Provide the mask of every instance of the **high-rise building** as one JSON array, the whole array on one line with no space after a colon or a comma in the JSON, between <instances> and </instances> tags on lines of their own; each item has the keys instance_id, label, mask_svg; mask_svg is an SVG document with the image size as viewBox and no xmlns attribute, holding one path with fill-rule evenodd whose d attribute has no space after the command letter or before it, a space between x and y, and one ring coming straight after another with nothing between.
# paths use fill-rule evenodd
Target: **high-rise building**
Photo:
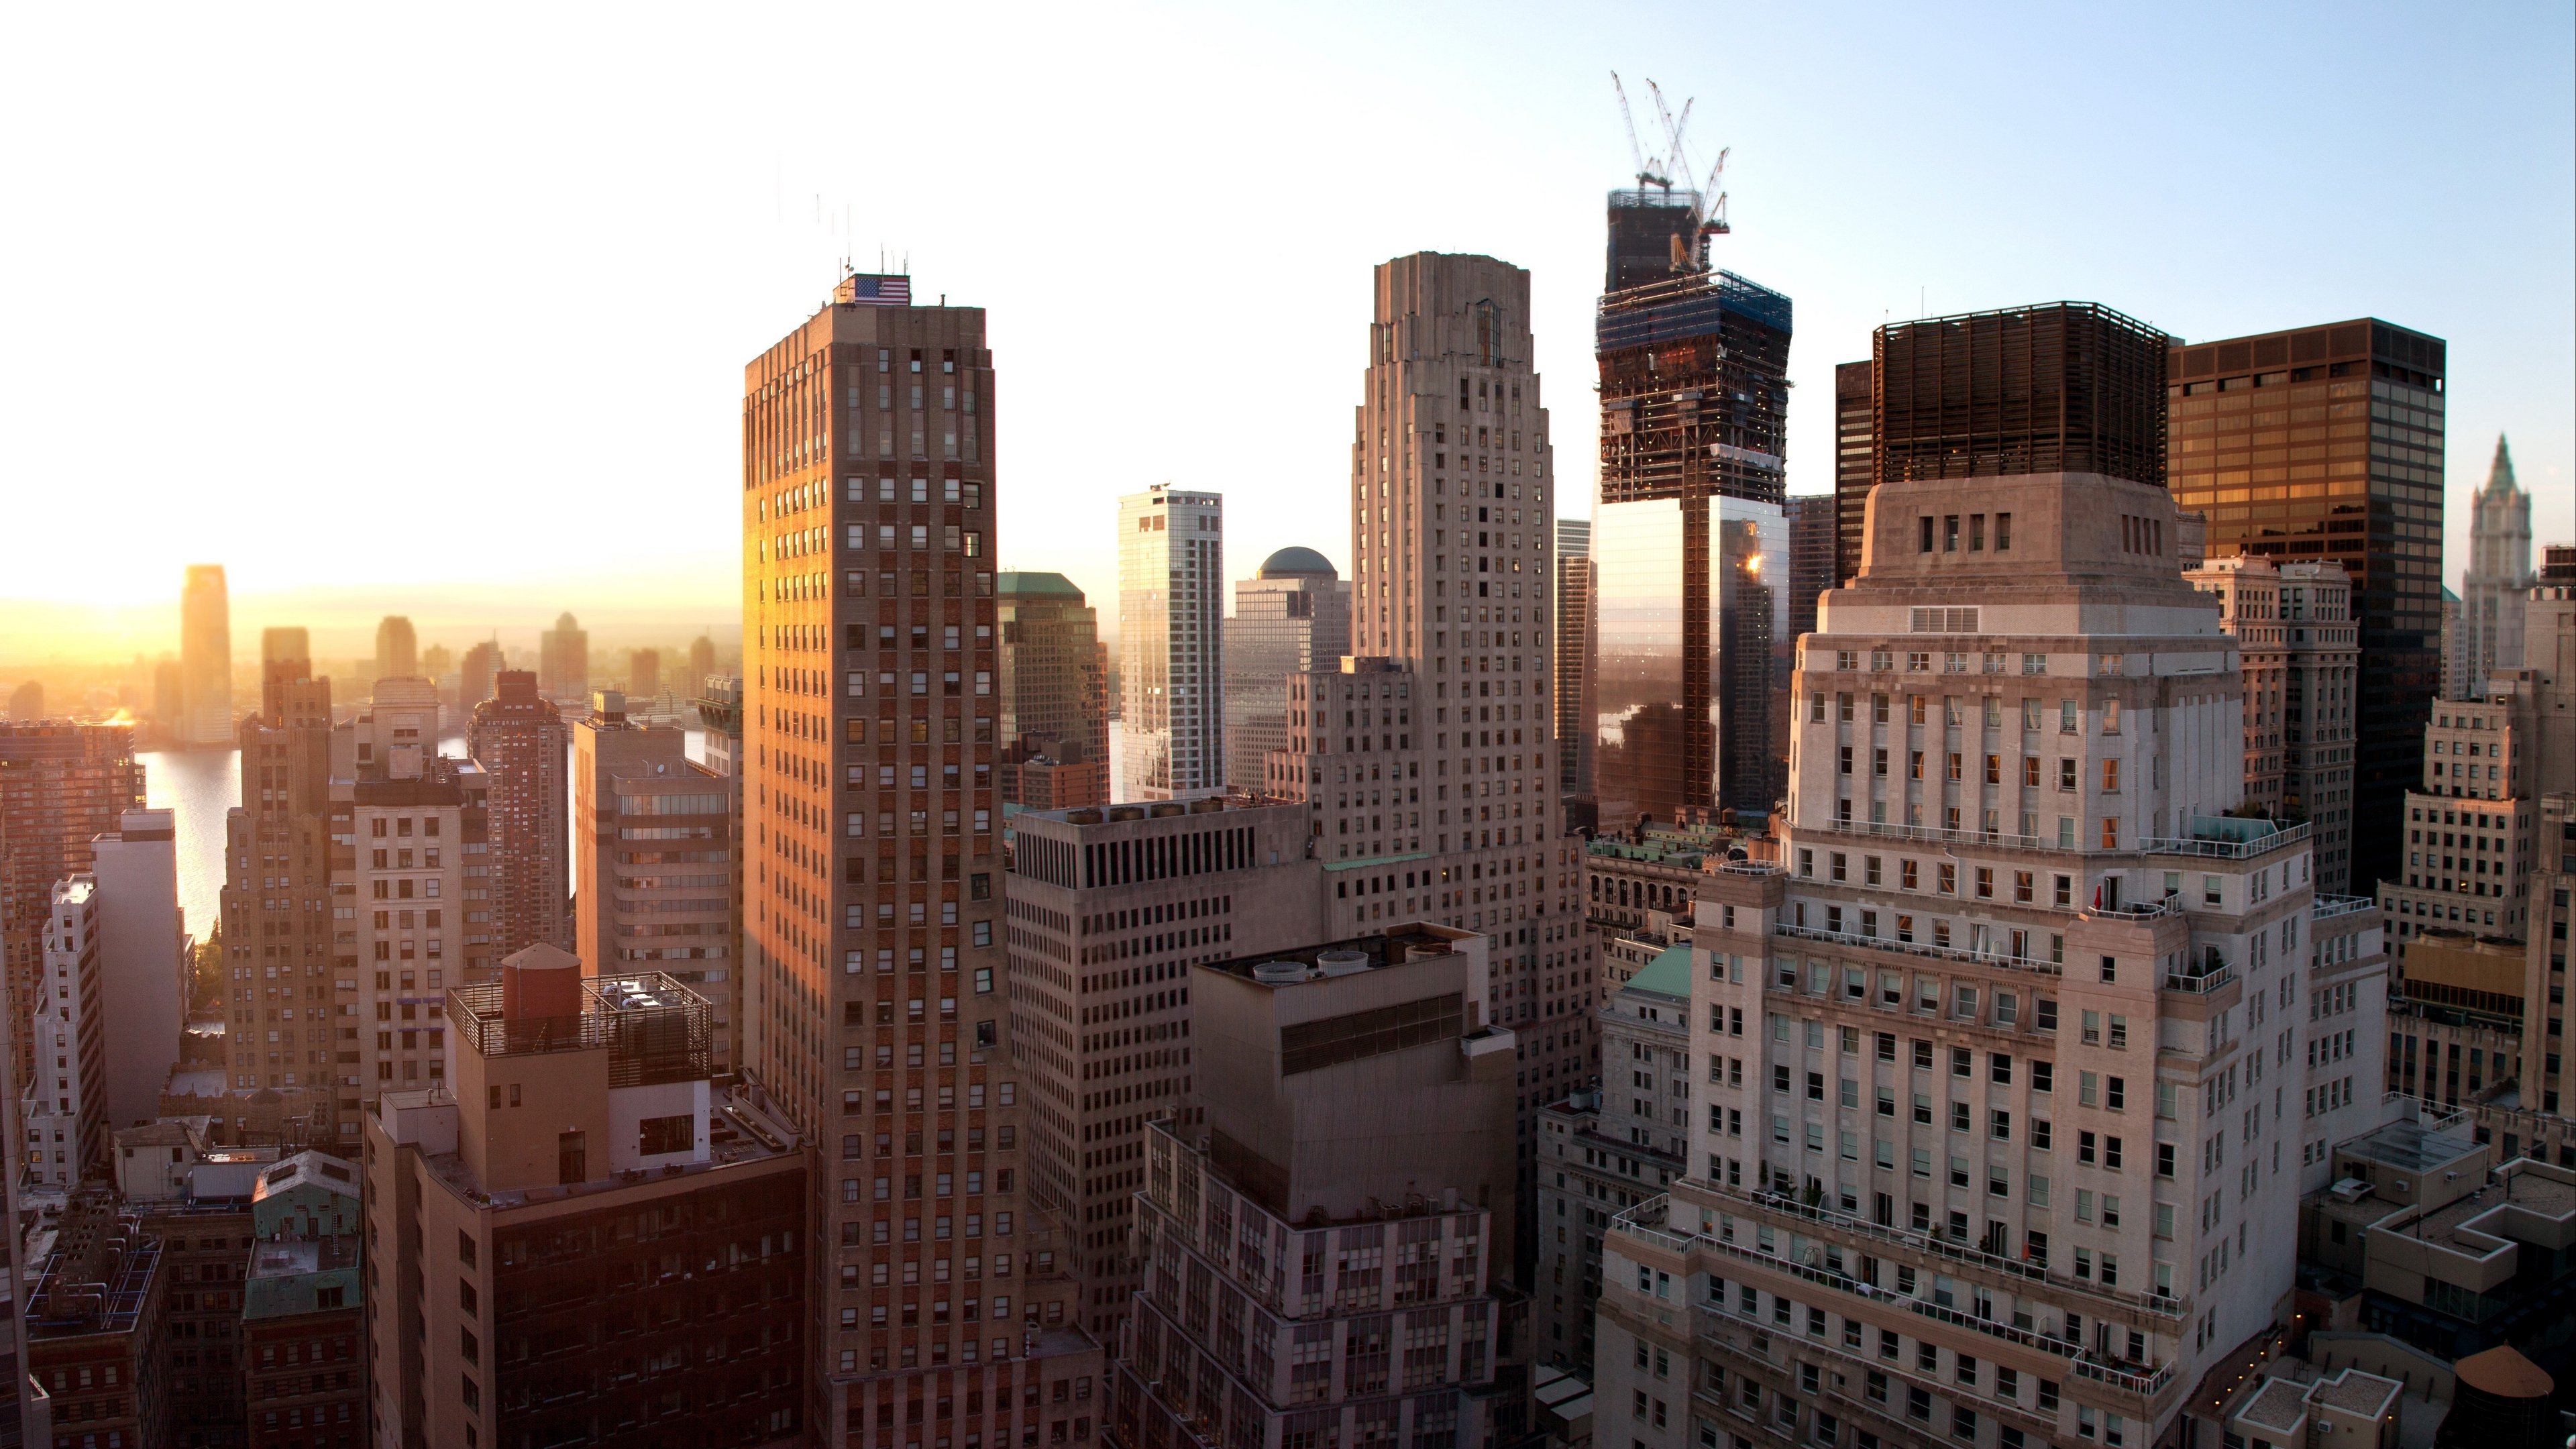
<instances>
[{"instance_id":1,"label":"high-rise building","mask_svg":"<svg viewBox=\"0 0 2576 1449\"><path fill-rule=\"evenodd\" d=\"M1860 570L1865 537L1867 496L1875 481L1876 452L1874 442L1875 366L1872 360L1837 364L1834 372L1836 454L1834 476L1835 517L1834 588L1849 582Z\"/></svg>"},{"instance_id":2,"label":"high-rise building","mask_svg":"<svg viewBox=\"0 0 2576 1449\"><path fill-rule=\"evenodd\" d=\"M415 630L406 616L386 616L380 620L375 636L374 674L380 678L419 675Z\"/></svg>"},{"instance_id":3,"label":"high-rise building","mask_svg":"<svg viewBox=\"0 0 2576 1449\"><path fill-rule=\"evenodd\" d=\"M468 722L475 718L479 704L493 697L495 680L502 667L500 649L496 642L482 641L469 647L460 661L457 708Z\"/></svg>"},{"instance_id":4,"label":"high-rise building","mask_svg":"<svg viewBox=\"0 0 2576 1449\"><path fill-rule=\"evenodd\" d=\"M2162 486L2166 475L2166 335L2098 304L2062 302L1882 325L1873 336L1872 484L1901 480L1950 480L2060 472L2094 473Z\"/></svg>"},{"instance_id":5,"label":"high-rise building","mask_svg":"<svg viewBox=\"0 0 2576 1449\"><path fill-rule=\"evenodd\" d=\"M443 712L436 682L421 675L380 677L374 681L367 704L368 711L377 719L391 748L409 747L425 754L435 753L443 732Z\"/></svg>"},{"instance_id":6,"label":"high-rise building","mask_svg":"<svg viewBox=\"0 0 2576 1449\"><path fill-rule=\"evenodd\" d=\"M579 851L575 955L611 974L656 970L684 982L710 1004L716 1067L729 1071L740 1058L731 900L735 792L730 778L688 758L686 729L630 723L621 694L599 690L588 717L571 726L574 753L572 818Z\"/></svg>"},{"instance_id":7,"label":"high-rise building","mask_svg":"<svg viewBox=\"0 0 2576 1449\"><path fill-rule=\"evenodd\" d=\"M228 594L222 565L189 565L186 572L181 603L183 740L187 745L226 748L234 746Z\"/></svg>"},{"instance_id":8,"label":"high-rise building","mask_svg":"<svg viewBox=\"0 0 2576 1449\"><path fill-rule=\"evenodd\" d=\"M1291 546L1270 554L1253 578L1236 581L1234 615L1223 622L1226 782L1237 790L1259 793L1270 752L1286 747L1287 731L1286 676L1330 665L1350 648L1350 592L1329 560L1312 549Z\"/></svg>"},{"instance_id":9,"label":"high-rise building","mask_svg":"<svg viewBox=\"0 0 2576 1449\"><path fill-rule=\"evenodd\" d=\"M780 1113L820 1143L839 1185L808 1197L801 1241L822 1245L808 1271L806 1424L869 1449L908 1445L922 1431L899 1421L909 1404L948 1400L947 1436L1001 1446L1030 1428L1071 1433L1070 1405L1027 1406L1025 1396L1101 1373L1101 1355L1070 1298L1071 1239L1025 1192L1023 1075L1012 1058L993 768L996 762L994 372L982 308L911 306L905 277L850 276L826 305L744 368L744 837L760 855L746 867L744 1062Z\"/></svg>"},{"instance_id":10,"label":"high-rise building","mask_svg":"<svg viewBox=\"0 0 2576 1449\"><path fill-rule=\"evenodd\" d=\"M1641 820L1713 819L1726 811L1766 813L1777 799L1785 770L1775 748L1774 699L1787 659L1773 659L1788 637L1789 536L1785 519L1786 372L1794 318L1790 299L1729 272L1709 272L1704 259L1651 282L1626 287L1615 265L1596 317L1595 351L1600 381L1600 484L1593 519L1597 629L1587 688L1594 801L1598 828L1624 831Z\"/></svg>"},{"instance_id":11,"label":"high-rise building","mask_svg":"<svg viewBox=\"0 0 2576 1449\"><path fill-rule=\"evenodd\" d=\"M1143 1267L1131 1253L1132 1212L1148 1122L1171 1111L1189 1112L1199 1065L1191 1033L1191 966L1311 943L1321 932L1326 875L1308 851L1307 809L1300 804L1244 806L1213 796L1197 800L1018 813L1006 893L1012 923L1014 1061L1032 1075L1031 1187L1077 1226L1079 1258L1075 1268L1087 1330L1115 1342Z\"/></svg>"},{"instance_id":12,"label":"high-rise building","mask_svg":"<svg viewBox=\"0 0 2576 1449\"><path fill-rule=\"evenodd\" d=\"M1356 933L1406 919L1431 919L1491 937L1489 994L1499 1020L1519 1031L1533 1085L1598 1067L1578 984L1593 970L1577 907L1579 856L1559 825L1557 748L1552 735L1553 458L1540 378L1532 365L1528 272L1490 257L1417 252L1377 267L1363 402L1356 413L1352 479L1353 655L1341 672L1306 675L1290 685L1292 767L1318 830L1318 855L1335 874L1330 930ZM1519 1122L1523 1173L1531 1172L1536 1109L1549 1098L1535 1087ZM1514 1276L1527 1274L1535 1243L1514 1243Z\"/></svg>"},{"instance_id":13,"label":"high-rise building","mask_svg":"<svg viewBox=\"0 0 2576 1449\"><path fill-rule=\"evenodd\" d=\"M107 1166L106 994L102 959L103 933L95 880L87 875L73 875L57 883L51 892L50 916L45 926L42 986L32 1004L33 1069L18 1116L26 1141L25 1174L28 1182L60 1194Z\"/></svg>"},{"instance_id":14,"label":"high-rise building","mask_svg":"<svg viewBox=\"0 0 2576 1449\"><path fill-rule=\"evenodd\" d=\"M101 1038L107 1056L104 1116L110 1131L153 1121L160 1116L161 1095L176 1062L192 989L195 941L185 924L180 903L174 812L168 808L124 811L114 832L96 837L90 878L95 882L101 944L101 980L114 1010L106 1014Z\"/></svg>"},{"instance_id":15,"label":"high-rise building","mask_svg":"<svg viewBox=\"0 0 2576 1449\"><path fill-rule=\"evenodd\" d=\"M0 949L5 949L10 1015L8 1030L17 1079L7 1084L9 1101L32 1075L34 1060L29 1022L44 968L44 935L53 887L68 876L89 874L94 867L96 837L114 831L125 812L144 808L145 782L128 727L44 721L0 724Z\"/></svg>"},{"instance_id":16,"label":"high-rise building","mask_svg":"<svg viewBox=\"0 0 2576 1449\"><path fill-rule=\"evenodd\" d=\"M2174 347L2169 360L2171 486L2181 507L2206 513L2210 556L2252 552L2280 559L2334 558L2351 577L2362 667L2355 751L2353 883L2395 878L2404 852L2394 830L2379 828L2402 817L2405 791L2418 777L2422 731L2439 688L2446 345L2436 338L2365 318L2329 325Z\"/></svg>"},{"instance_id":17,"label":"high-rise building","mask_svg":"<svg viewBox=\"0 0 2576 1449\"><path fill-rule=\"evenodd\" d=\"M1714 1064L1693 1092L1688 1175L1610 1219L1596 1332L1601 1402L1674 1405L1663 1428L1643 1418L1622 1431L1654 1449L1699 1443L1689 1392L1750 1406L1782 1441L2034 1444L2168 1442L2203 1376L2274 1332L2301 1201L2334 1180L2333 1145L2379 1124L2385 955L2377 910L2315 903L2308 829L2229 815L2241 796L2239 672L2213 606L2178 577L2171 498L2149 481L2057 472L1982 476L1971 494L1950 477L1883 478L1872 494L1867 568L1829 598L1799 660L1796 749L1782 865L1734 862L1702 877L1692 947L1689 1057ZM1813 1374L1766 1348L1785 1323ZM2266 1048L2258 1075L2239 1029ZM2257 1026L2257 998L2284 1024ZM1858 1393L1817 1394L1835 1376Z\"/></svg>"},{"instance_id":18,"label":"high-rise building","mask_svg":"<svg viewBox=\"0 0 2576 1449\"><path fill-rule=\"evenodd\" d=\"M41 681L31 680L22 683L9 694L8 717L20 721L32 721L44 717L44 690Z\"/></svg>"},{"instance_id":19,"label":"high-rise building","mask_svg":"<svg viewBox=\"0 0 2576 1449\"><path fill-rule=\"evenodd\" d=\"M450 1061L440 1009L447 986L488 978L498 959L493 949L489 883L490 844L488 775L478 763L422 752L408 737L403 714L385 718L367 710L333 728L331 798L334 832L350 844L332 872L334 900L349 899L350 949L335 980L335 998L360 1025L340 1027L331 1044L341 1090L363 1105L385 1091L442 1087ZM284 1080L266 1085L292 1087L313 1081L297 1074L293 1031L284 1032ZM322 1060L308 1048L326 1033L308 1025L306 1061ZM351 1121L338 1124L340 1137L355 1137Z\"/></svg>"},{"instance_id":20,"label":"high-rise building","mask_svg":"<svg viewBox=\"0 0 2576 1449\"><path fill-rule=\"evenodd\" d=\"M2308 821L2320 895L2347 895L2352 846L2352 762L2358 663L2348 575L2332 560L2275 564L2263 556L2239 553L2182 571L2186 581L2219 601L2223 629L2238 641L2244 700L2244 803L2276 819Z\"/></svg>"},{"instance_id":21,"label":"high-rise building","mask_svg":"<svg viewBox=\"0 0 2576 1449\"><path fill-rule=\"evenodd\" d=\"M661 662L659 650L639 649L630 652L626 696L638 706L649 706L662 693Z\"/></svg>"},{"instance_id":22,"label":"high-rise building","mask_svg":"<svg viewBox=\"0 0 2576 1449\"><path fill-rule=\"evenodd\" d=\"M487 890L494 959L503 959L530 945L545 944L571 950L575 943L569 911L573 884L570 872L567 762L570 734L555 704L544 695L534 672L502 670L496 674L496 692L474 708L467 752L483 769L489 796L489 872L481 889ZM685 853L712 854L720 862L732 854L730 844L721 853L704 846Z\"/></svg>"},{"instance_id":23,"label":"high-rise building","mask_svg":"<svg viewBox=\"0 0 2576 1449\"><path fill-rule=\"evenodd\" d=\"M716 650L712 639L704 633L689 644L688 675L684 683L693 692L702 689L706 680L716 675L717 663Z\"/></svg>"},{"instance_id":24,"label":"high-rise building","mask_svg":"<svg viewBox=\"0 0 2576 1449\"><path fill-rule=\"evenodd\" d=\"M1513 1033L1486 1022L1481 936L1417 924L1389 926L1364 938L1202 964L1189 971L1192 1036L1203 1055L1194 1117L1152 1121L1136 1171L1136 1245L1146 1268L1114 1400L1115 1443L1162 1446L1195 1439L1238 1445L1349 1443L1504 1445L1524 1440L1529 1398L1526 1303L1513 1288L1507 1258L1521 1204L1513 1179Z\"/></svg>"},{"instance_id":25,"label":"high-rise building","mask_svg":"<svg viewBox=\"0 0 2576 1449\"><path fill-rule=\"evenodd\" d=\"M857 1299L815 1284L806 1144L750 1091L716 1086L708 1004L676 979L650 972L586 977L569 954L542 944L512 956L492 982L452 985L441 995L457 1076L450 1091L415 1086L386 1091L367 1114L364 1157L367 1267L369 1421L416 1444L450 1446L603 1441L650 1432L676 1442L784 1446L816 1441L811 1393L816 1305Z\"/></svg>"},{"instance_id":26,"label":"high-rise building","mask_svg":"<svg viewBox=\"0 0 2576 1449\"><path fill-rule=\"evenodd\" d=\"M1108 803L1107 684L1101 672L1096 610L1088 605L1081 591L1060 573L1002 572L997 581L1000 734L1004 748L1002 794L1003 803L1047 808Z\"/></svg>"},{"instance_id":27,"label":"high-rise building","mask_svg":"<svg viewBox=\"0 0 2576 1449\"><path fill-rule=\"evenodd\" d=\"M2472 497L2471 558L2463 577L2461 593L2462 636L2460 689L2446 690L2446 697L2455 700L2480 697L2490 673L2520 669L2523 664L2526 595L2535 582L2531 569L2531 496L2518 488L2506 440L2500 434L2487 482Z\"/></svg>"},{"instance_id":28,"label":"high-rise building","mask_svg":"<svg viewBox=\"0 0 2576 1449\"><path fill-rule=\"evenodd\" d=\"M433 680L443 681L456 663L455 654L443 644L433 644L419 652L419 673Z\"/></svg>"},{"instance_id":29,"label":"high-rise building","mask_svg":"<svg viewBox=\"0 0 2576 1449\"><path fill-rule=\"evenodd\" d=\"M331 681L312 676L310 659L290 652L303 641L282 631L263 641L263 709L241 725L240 804L227 811L221 925L224 959L226 1081L238 1099L263 1091L308 1097L319 1104L302 1137L338 1145L356 1141L363 1065L356 1009L362 957L362 903L353 897L358 846L348 807L335 802Z\"/></svg>"},{"instance_id":30,"label":"high-rise building","mask_svg":"<svg viewBox=\"0 0 2576 1449\"><path fill-rule=\"evenodd\" d=\"M589 691L589 648L587 632L579 628L574 616L568 611L559 615L554 628L541 634L538 675L538 688L545 697L560 704L576 704L586 701Z\"/></svg>"},{"instance_id":31,"label":"high-rise building","mask_svg":"<svg viewBox=\"0 0 2576 1449\"><path fill-rule=\"evenodd\" d=\"M1119 500L1119 588L1123 774L1126 795L1135 800L1182 799L1221 792L1225 786L1222 633L1224 602L1222 500L1218 494L1177 491L1158 485Z\"/></svg>"},{"instance_id":32,"label":"high-rise building","mask_svg":"<svg viewBox=\"0 0 2576 1449\"><path fill-rule=\"evenodd\" d=\"M1566 830L1594 822L1572 819L1570 814L1593 795L1589 734L1584 721L1584 691L1591 674L1596 583L1590 555L1591 520L1559 518L1555 520L1557 547L1552 715L1558 748L1559 787L1569 812Z\"/></svg>"},{"instance_id":33,"label":"high-rise building","mask_svg":"<svg viewBox=\"0 0 2576 1449\"><path fill-rule=\"evenodd\" d=\"M1815 629L1820 595L1840 583L1836 570L1839 499L1832 495L1798 495L1785 501L1789 538L1787 639L1792 640Z\"/></svg>"}]
</instances>

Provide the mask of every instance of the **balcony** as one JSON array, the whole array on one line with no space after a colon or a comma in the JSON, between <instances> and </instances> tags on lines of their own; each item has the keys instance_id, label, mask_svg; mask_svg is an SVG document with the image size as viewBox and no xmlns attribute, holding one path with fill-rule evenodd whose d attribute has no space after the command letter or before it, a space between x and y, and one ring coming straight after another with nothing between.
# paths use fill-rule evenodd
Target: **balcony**
<instances>
[{"instance_id":1,"label":"balcony","mask_svg":"<svg viewBox=\"0 0 2576 1449\"><path fill-rule=\"evenodd\" d=\"M1843 947L1970 963L2049 975L2062 975L2062 968L2057 964L2033 958L2021 958L1954 947L1944 947L1779 923L1774 923L1774 935L1820 942Z\"/></svg>"},{"instance_id":2,"label":"balcony","mask_svg":"<svg viewBox=\"0 0 2576 1449\"><path fill-rule=\"evenodd\" d=\"M2174 1385L2176 1364L2170 1360L2158 1367L2129 1369L2098 1361L2079 1343L1889 1290L1839 1272L1702 1235L1673 1233L1666 1225L1669 1196L1656 1196L1612 1218L1612 1230L1675 1251L1707 1251L1772 1272L1783 1273L1887 1307L1893 1307L2067 1360L2073 1374L2151 1400ZM2044 1271L2004 1258L1935 1242L1913 1241L1870 1224L1784 1203L1764 1202L1763 1206L1793 1211L1846 1231L1889 1238L1920 1249L1982 1260L2020 1275L2048 1279ZM2050 1280L2052 1285L2095 1297L2109 1297L2140 1305L2173 1322L2165 1331L2177 1333L2186 1306L2175 1300L2116 1293ZM1694 1305L1723 1322L1734 1317L1722 1303Z\"/></svg>"},{"instance_id":3,"label":"balcony","mask_svg":"<svg viewBox=\"0 0 2576 1449\"><path fill-rule=\"evenodd\" d=\"M2377 907L2377 900L2366 896L2332 895L2320 894L2314 898L2313 919L2322 920Z\"/></svg>"},{"instance_id":4,"label":"balcony","mask_svg":"<svg viewBox=\"0 0 2576 1449\"><path fill-rule=\"evenodd\" d=\"M2218 954L2215 948L2209 948L2196 970L2169 971L2164 980L2164 989L2198 995L2214 993L2236 980L2235 968Z\"/></svg>"},{"instance_id":5,"label":"balcony","mask_svg":"<svg viewBox=\"0 0 2576 1449\"><path fill-rule=\"evenodd\" d=\"M2311 827L2305 822L2279 827L2270 821L2232 817L2196 817L2191 823L2192 834L2184 837L2139 837L2138 849L2146 854L2178 855L2209 859L2251 860L2307 840Z\"/></svg>"},{"instance_id":6,"label":"balcony","mask_svg":"<svg viewBox=\"0 0 2576 1449\"><path fill-rule=\"evenodd\" d=\"M1928 844L2080 852L2080 846L2061 846L2056 839L2042 836L1842 819L1824 821L1824 828L1835 833L1920 842ZM1802 823L1800 829L1813 828Z\"/></svg>"}]
</instances>

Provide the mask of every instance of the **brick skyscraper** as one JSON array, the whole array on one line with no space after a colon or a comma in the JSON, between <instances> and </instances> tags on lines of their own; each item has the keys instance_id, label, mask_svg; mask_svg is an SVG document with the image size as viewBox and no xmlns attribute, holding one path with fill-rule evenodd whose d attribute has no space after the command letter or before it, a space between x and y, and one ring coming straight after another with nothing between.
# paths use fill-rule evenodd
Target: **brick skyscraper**
<instances>
[{"instance_id":1,"label":"brick skyscraper","mask_svg":"<svg viewBox=\"0 0 2576 1449\"><path fill-rule=\"evenodd\" d=\"M1022 1193L1022 1088L1007 1050L996 761L993 380L982 308L911 307L906 277L850 276L827 305L746 366L742 423L745 667L745 1067L824 1153L809 1201L810 1431L864 1449L921 1443L924 1399L942 1404L941 1436L1002 1447L1039 1431L1063 1438L1098 1404L1041 1404L1040 1385L1097 1381L1102 1354L1069 1311L1070 1242L1029 1210Z\"/></svg>"},{"instance_id":2,"label":"brick skyscraper","mask_svg":"<svg viewBox=\"0 0 2576 1449\"><path fill-rule=\"evenodd\" d=\"M332 1087L334 1120L316 1137L354 1142L363 1064L354 1022L344 1038L337 1027L304 1026L342 999L356 1006L361 948L356 900L336 901L331 884L354 869L355 843L347 818L332 819L331 682L313 676L304 629L277 629L263 637L262 712L241 723L240 805L226 812L226 877L220 900L227 1017L228 1083L237 1090ZM297 1009L303 1019L290 1029L281 1013Z\"/></svg>"},{"instance_id":3,"label":"brick skyscraper","mask_svg":"<svg viewBox=\"0 0 2576 1449\"><path fill-rule=\"evenodd\" d=\"M534 943L573 949L569 896L566 753L570 735L555 705L542 695L535 672L502 670L495 675L497 694L473 706L468 751L488 775L491 878L492 958L499 961ZM593 970L606 969L603 962L585 961Z\"/></svg>"}]
</instances>

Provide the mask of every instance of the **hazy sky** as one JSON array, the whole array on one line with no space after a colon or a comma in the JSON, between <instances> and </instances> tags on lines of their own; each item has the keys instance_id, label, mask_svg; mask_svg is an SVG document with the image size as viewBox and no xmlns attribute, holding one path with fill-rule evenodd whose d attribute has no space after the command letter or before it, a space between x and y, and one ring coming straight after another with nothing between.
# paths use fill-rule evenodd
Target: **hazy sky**
<instances>
[{"instance_id":1,"label":"hazy sky","mask_svg":"<svg viewBox=\"0 0 2576 1449\"><path fill-rule=\"evenodd\" d=\"M366 621L434 592L458 623L529 631L569 606L599 629L648 615L686 633L737 605L739 369L823 299L841 255L908 257L918 297L987 306L998 374L1003 565L1066 571L1113 614L1113 497L1163 479L1227 494L1232 574L1292 541L1348 562L1343 486L1374 263L1413 249L1490 252L1533 270L1539 348L1568 484L1590 481L1589 321L1602 266L1602 195L1631 169L1607 72L1695 97L1698 153L1729 144L1733 223L1719 263L1794 297L1792 489L1829 489L1831 374L1883 319L2066 298L2098 300L2193 340L2373 314L2450 339L2450 577L2465 558L2465 502L2506 430L2545 539L2575 537L2576 25L2551 4L2401 5L1262 7L14 7L0 20L4 300L0 300L0 607L20 631L76 628L79 617L10 600L108 608L174 601L184 563L229 565L238 641L264 623Z\"/></svg>"}]
</instances>

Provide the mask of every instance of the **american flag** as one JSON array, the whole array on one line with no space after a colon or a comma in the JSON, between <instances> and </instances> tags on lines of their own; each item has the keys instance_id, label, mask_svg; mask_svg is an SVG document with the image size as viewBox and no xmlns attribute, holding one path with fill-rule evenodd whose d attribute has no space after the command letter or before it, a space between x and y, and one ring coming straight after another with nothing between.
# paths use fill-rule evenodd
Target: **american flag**
<instances>
[{"instance_id":1,"label":"american flag","mask_svg":"<svg viewBox=\"0 0 2576 1449\"><path fill-rule=\"evenodd\" d=\"M849 300L858 304L871 305L910 306L909 276L854 274L845 283L850 290Z\"/></svg>"}]
</instances>

